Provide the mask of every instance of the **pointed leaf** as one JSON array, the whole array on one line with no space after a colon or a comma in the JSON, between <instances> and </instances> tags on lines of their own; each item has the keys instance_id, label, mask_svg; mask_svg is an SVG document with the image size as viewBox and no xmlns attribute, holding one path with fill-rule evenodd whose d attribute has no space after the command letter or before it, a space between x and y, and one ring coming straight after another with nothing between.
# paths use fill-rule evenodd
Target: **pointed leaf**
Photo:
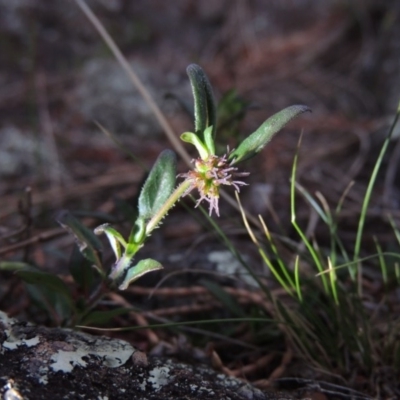
<instances>
[{"instance_id":1,"label":"pointed leaf","mask_svg":"<svg viewBox=\"0 0 400 400\"><path fill-rule=\"evenodd\" d=\"M205 144L207 148L209 154L215 155L215 145L213 137L213 126L210 126L206 128L204 132L204 138Z\"/></svg>"},{"instance_id":2,"label":"pointed leaf","mask_svg":"<svg viewBox=\"0 0 400 400\"><path fill-rule=\"evenodd\" d=\"M139 217L146 219L151 218L160 209L171 194L174 188L176 177L176 157L173 151L169 150L164 150L159 156L154 165L141 191L138 202Z\"/></svg>"},{"instance_id":3,"label":"pointed leaf","mask_svg":"<svg viewBox=\"0 0 400 400\"><path fill-rule=\"evenodd\" d=\"M182 141L189 143L195 146L200 156L203 160L207 159L209 152L207 148L201 140L197 135L191 132L184 132L180 137Z\"/></svg>"},{"instance_id":4,"label":"pointed leaf","mask_svg":"<svg viewBox=\"0 0 400 400\"><path fill-rule=\"evenodd\" d=\"M9 271L16 272L22 270L36 270L35 268L28 264L24 262L10 261L3 261L5 262L0 262L0 270L5 271Z\"/></svg>"},{"instance_id":5,"label":"pointed leaf","mask_svg":"<svg viewBox=\"0 0 400 400\"><path fill-rule=\"evenodd\" d=\"M68 263L68 268L71 275L75 283L78 285L81 292L86 294L90 293L90 291L97 282L99 277L97 273L95 268L93 268L92 263L75 247L72 252L71 256Z\"/></svg>"},{"instance_id":6,"label":"pointed leaf","mask_svg":"<svg viewBox=\"0 0 400 400\"><path fill-rule=\"evenodd\" d=\"M127 244L126 243L123 237L118 231L113 228L107 223L99 226L94 229L94 234L99 235L105 233L109 241L115 255L116 259L120 258L122 253L121 250L121 245L125 248Z\"/></svg>"},{"instance_id":7,"label":"pointed leaf","mask_svg":"<svg viewBox=\"0 0 400 400\"><path fill-rule=\"evenodd\" d=\"M15 273L26 283L46 287L52 291L60 294L67 299L70 304L73 304L70 292L64 281L55 275L40 271L28 270L20 270Z\"/></svg>"},{"instance_id":8,"label":"pointed leaf","mask_svg":"<svg viewBox=\"0 0 400 400\"><path fill-rule=\"evenodd\" d=\"M52 288L41 285L31 284L25 284L30 297L41 309L45 310L48 316L57 324L61 324L75 314L76 310L74 305L72 302L70 297L65 297L63 293L56 291Z\"/></svg>"},{"instance_id":9,"label":"pointed leaf","mask_svg":"<svg viewBox=\"0 0 400 400\"><path fill-rule=\"evenodd\" d=\"M61 226L70 232L74 236L79 249L85 257L95 264L98 270L101 271L102 266L100 258L100 253L102 249L101 243L94 233L73 216L69 211L63 210L57 215L56 219Z\"/></svg>"},{"instance_id":10,"label":"pointed leaf","mask_svg":"<svg viewBox=\"0 0 400 400\"><path fill-rule=\"evenodd\" d=\"M26 287L32 299L37 302L39 306L48 311L50 315L57 314L62 320L66 318L70 317L75 307L69 290L65 283L58 276L41 271L37 268L29 264L22 262L0 262L0 270L13 271L26 283Z\"/></svg>"},{"instance_id":11,"label":"pointed leaf","mask_svg":"<svg viewBox=\"0 0 400 400\"><path fill-rule=\"evenodd\" d=\"M279 131L291 120L304 112L311 111L309 107L302 105L295 105L286 108L283 110L275 114L264 122L259 128L242 142L235 151L230 154L229 159L233 160L232 165L242 161L243 161L252 157L262 150L265 145L269 142L273 135Z\"/></svg>"},{"instance_id":12,"label":"pointed leaf","mask_svg":"<svg viewBox=\"0 0 400 400\"><path fill-rule=\"evenodd\" d=\"M203 134L206 128L213 125L213 136L215 136L216 118L216 106L212 88L207 76L200 66L192 64L187 67L187 73L189 77L192 88L194 100L195 122L195 128L196 134Z\"/></svg>"},{"instance_id":13,"label":"pointed leaf","mask_svg":"<svg viewBox=\"0 0 400 400\"><path fill-rule=\"evenodd\" d=\"M146 259L140 261L134 266L129 269L123 281L119 286L119 290L126 290L129 284L133 282L142 276L152 271L159 270L163 268L161 264L157 261L152 259Z\"/></svg>"}]
</instances>

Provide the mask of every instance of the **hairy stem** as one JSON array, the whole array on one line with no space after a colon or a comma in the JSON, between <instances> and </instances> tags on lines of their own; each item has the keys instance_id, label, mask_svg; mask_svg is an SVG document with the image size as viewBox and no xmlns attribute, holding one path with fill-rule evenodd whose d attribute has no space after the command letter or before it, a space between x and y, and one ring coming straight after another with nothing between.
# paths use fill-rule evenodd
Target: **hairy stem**
<instances>
[{"instance_id":1,"label":"hairy stem","mask_svg":"<svg viewBox=\"0 0 400 400\"><path fill-rule=\"evenodd\" d=\"M189 188L191 184L190 182L185 180L177 187L157 213L153 216L147 224L146 229L146 235L148 235L156 228L163 218L167 215L168 211L172 208L179 199Z\"/></svg>"}]
</instances>

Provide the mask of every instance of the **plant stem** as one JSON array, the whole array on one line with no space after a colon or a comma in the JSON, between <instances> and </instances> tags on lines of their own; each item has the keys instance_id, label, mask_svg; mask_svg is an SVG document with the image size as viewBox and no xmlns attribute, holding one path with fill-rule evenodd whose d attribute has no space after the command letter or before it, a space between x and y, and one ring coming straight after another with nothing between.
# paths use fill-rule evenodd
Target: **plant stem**
<instances>
[{"instance_id":1,"label":"plant stem","mask_svg":"<svg viewBox=\"0 0 400 400\"><path fill-rule=\"evenodd\" d=\"M361 247L362 235L368 207L372 195L372 191L375 183L385 154L388 147L395 127L400 116L400 102L399 102L396 114L387 136L383 144L369 181L366 192L364 198L361 210L354 249L353 261L357 263L355 268L350 269L351 275L354 281L356 275L356 271L358 271L358 292L361 297L362 286L361 288L361 271L359 263L359 258Z\"/></svg>"},{"instance_id":2,"label":"plant stem","mask_svg":"<svg viewBox=\"0 0 400 400\"><path fill-rule=\"evenodd\" d=\"M94 290L87 301L85 307L85 309L81 315L76 314L70 319L70 323L68 325L72 327L76 327L76 324L81 322L97 305L102 298L106 295L109 290L103 279L99 284Z\"/></svg>"},{"instance_id":3,"label":"plant stem","mask_svg":"<svg viewBox=\"0 0 400 400\"><path fill-rule=\"evenodd\" d=\"M177 187L157 213L153 216L147 224L146 229L146 235L149 235L158 225L161 221L167 214L170 209L171 209L184 193L184 192L188 190L191 184L189 181L185 180Z\"/></svg>"}]
</instances>

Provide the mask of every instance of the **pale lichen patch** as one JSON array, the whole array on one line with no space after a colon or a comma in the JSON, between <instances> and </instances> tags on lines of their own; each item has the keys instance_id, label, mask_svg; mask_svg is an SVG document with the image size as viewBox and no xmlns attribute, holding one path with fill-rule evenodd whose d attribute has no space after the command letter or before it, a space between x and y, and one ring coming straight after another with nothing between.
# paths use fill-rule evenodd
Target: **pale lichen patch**
<instances>
[{"instance_id":1,"label":"pale lichen patch","mask_svg":"<svg viewBox=\"0 0 400 400\"><path fill-rule=\"evenodd\" d=\"M51 356L51 360L54 362L50 366L55 372L60 371L65 372L63 373L71 372L75 366L85 367L87 364L83 359L83 357L87 356L87 352L78 349L75 351L64 351L60 350L56 353Z\"/></svg>"},{"instance_id":2,"label":"pale lichen patch","mask_svg":"<svg viewBox=\"0 0 400 400\"><path fill-rule=\"evenodd\" d=\"M102 360L103 364L111 368L117 368L124 364L131 357L135 350L131 345L121 340L108 340L104 338L100 338L95 341L88 341L85 334L80 333L75 335L75 338L71 338L70 344L73 346L73 350L69 351L59 350L51 356L52 364L49 366L55 371L70 372L76 366L86 367L87 363L84 359L84 357L93 356ZM76 338L77 335L79 339Z\"/></svg>"},{"instance_id":3,"label":"pale lichen patch","mask_svg":"<svg viewBox=\"0 0 400 400\"><path fill-rule=\"evenodd\" d=\"M47 385L48 384L48 380L47 371L42 371L42 374L40 374L38 382L43 385Z\"/></svg>"},{"instance_id":4,"label":"pale lichen patch","mask_svg":"<svg viewBox=\"0 0 400 400\"><path fill-rule=\"evenodd\" d=\"M190 387L191 391L194 392L198 390L199 388L197 385L193 384L191 384Z\"/></svg>"},{"instance_id":5,"label":"pale lichen patch","mask_svg":"<svg viewBox=\"0 0 400 400\"><path fill-rule=\"evenodd\" d=\"M74 399L78 397L88 399L123 398L149 400L184 398L189 400L210 398L242 400L264 400L268 398L260 391L238 380L221 374L217 376L214 371L204 366L177 363L176 361L151 356L147 358L144 354L134 354L136 350L126 342L107 338L101 338L61 328L50 329L41 327L36 327L11 319L5 321L0 317L1 340L5 341L11 332L16 339L23 338L29 340L33 337L38 337L41 342L34 347L21 346L12 351L4 348L2 358L8 358L3 354L8 354L11 361L10 368L13 372L14 378L18 378L18 387L25 398L42 398L38 394L57 392L57 396L52 398ZM8 375L9 369L5 370L3 366L0 376L0 389L8 383L8 378L1 380L1 375ZM110 369L108 365L120 367ZM17 373L13 366L17 365Z\"/></svg>"},{"instance_id":6,"label":"pale lichen patch","mask_svg":"<svg viewBox=\"0 0 400 400\"><path fill-rule=\"evenodd\" d=\"M148 380L152 385L152 386L156 391L160 390L163 386L168 384L170 381L170 368L166 366L161 366L163 367L157 367L150 371L149 373L150 377L149 376Z\"/></svg>"},{"instance_id":7,"label":"pale lichen patch","mask_svg":"<svg viewBox=\"0 0 400 400\"><path fill-rule=\"evenodd\" d=\"M0 347L0 353L2 354L8 351L17 351L21 346L32 347L36 346L35 351L36 356L29 364L29 375L40 383L47 384L49 371L69 373L77 366L84 367L88 365L90 358L99 360L105 367L114 368L120 367L126 363L136 351L130 344L122 340L103 338L98 338L94 339L90 335L65 329L64 330L54 331L55 335L59 334L59 339L48 342L45 341L41 342L41 334L37 334L31 338L31 329L25 330L31 325L24 323L20 323L16 320L8 317L5 313L0 312L0 325L4 333L5 339ZM137 357L141 360L143 357Z\"/></svg>"},{"instance_id":8,"label":"pale lichen patch","mask_svg":"<svg viewBox=\"0 0 400 400\"><path fill-rule=\"evenodd\" d=\"M146 389L146 382L144 381L138 384L138 385L140 389L140 390L145 391Z\"/></svg>"},{"instance_id":9,"label":"pale lichen patch","mask_svg":"<svg viewBox=\"0 0 400 400\"><path fill-rule=\"evenodd\" d=\"M20 346L25 346L30 347L35 346L40 343L40 341L38 337L34 337L30 339L18 338L10 334L2 346L6 349L9 350L14 350Z\"/></svg>"},{"instance_id":10,"label":"pale lichen patch","mask_svg":"<svg viewBox=\"0 0 400 400\"><path fill-rule=\"evenodd\" d=\"M2 344L1 349L1 354L6 350L14 350L21 346L31 347L35 346L41 342L38 336L27 339L25 334L18 334L18 332L13 332L12 326L15 320L9 318L5 313L0 311L0 322L4 327L4 331L6 338Z\"/></svg>"}]
</instances>

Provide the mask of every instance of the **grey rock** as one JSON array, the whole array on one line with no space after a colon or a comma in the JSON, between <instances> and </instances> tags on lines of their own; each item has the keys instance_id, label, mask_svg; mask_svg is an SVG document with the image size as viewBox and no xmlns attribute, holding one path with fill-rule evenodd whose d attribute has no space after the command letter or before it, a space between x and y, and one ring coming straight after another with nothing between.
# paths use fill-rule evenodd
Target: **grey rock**
<instances>
[{"instance_id":1,"label":"grey rock","mask_svg":"<svg viewBox=\"0 0 400 400\"><path fill-rule=\"evenodd\" d=\"M8 318L5 313L0 312L0 387L4 399L89 399L190 399L272 400L283 399L272 394L265 393L245 382L216 372L207 366L185 364L169 359L147 356L123 340L98 337L68 329L56 328L52 329L38 326Z\"/></svg>"}]
</instances>

